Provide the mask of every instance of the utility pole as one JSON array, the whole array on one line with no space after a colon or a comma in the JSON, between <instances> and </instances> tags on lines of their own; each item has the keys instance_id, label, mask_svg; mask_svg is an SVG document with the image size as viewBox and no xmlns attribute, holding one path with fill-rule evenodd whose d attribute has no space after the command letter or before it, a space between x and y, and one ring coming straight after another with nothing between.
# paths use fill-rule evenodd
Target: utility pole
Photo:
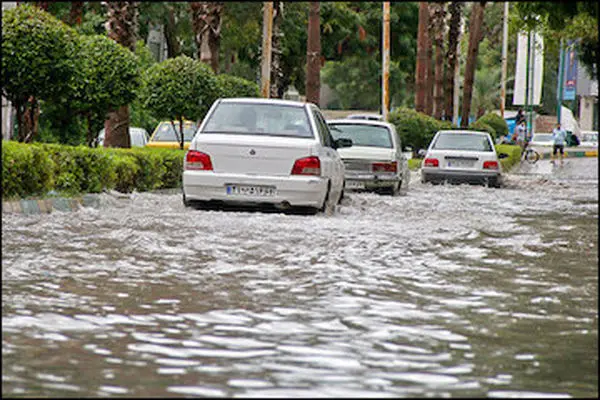
<instances>
[{"instance_id":1,"label":"utility pole","mask_svg":"<svg viewBox=\"0 0 600 400\"><path fill-rule=\"evenodd\" d=\"M390 53L390 2L386 0L383 4L383 36L382 41L383 45L382 58L382 65L383 69L382 74L382 114L384 122L388 120L389 106L389 75Z\"/></svg>"},{"instance_id":2,"label":"utility pole","mask_svg":"<svg viewBox=\"0 0 600 400\"><path fill-rule=\"evenodd\" d=\"M508 2L504 2L503 32L502 55L501 83L501 89L500 112L503 119L505 112L506 92L506 86L507 64L508 30L508 16L509 6Z\"/></svg>"},{"instance_id":3,"label":"utility pole","mask_svg":"<svg viewBox=\"0 0 600 400\"><path fill-rule=\"evenodd\" d=\"M563 91L564 81L563 83L564 75L564 63L565 53L564 44L564 40L561 39L560 48L559 70L558 72L557 95L557 122L561 124L561 112L563 95Z\"/></svg>"},{"instance_id":4,"label":"utility pole","mask_svg":"<svg viewBox=\"0 0 600 400\"><path fill-rule=\"evenodd\" d=\"M309 7L308 31L307 46L307 62L306 85L306 101L319 106L320 100L320 71L321 55L320 32L320 3L317 1L311 1Z\"/></svg>"},{"instance_id":5,"label":"utility pole","mask_svg":"<svg viewBox=\"0 0 600 400\"><path fill-rule=\"evenodd\" d=\"M262 47L261 70L261 96L268 99L270 96L270 86L271 64L271 44L272 36L273 14L273 3L268 1L263 3L263 36Z\"/></svg>"}]
</instances>

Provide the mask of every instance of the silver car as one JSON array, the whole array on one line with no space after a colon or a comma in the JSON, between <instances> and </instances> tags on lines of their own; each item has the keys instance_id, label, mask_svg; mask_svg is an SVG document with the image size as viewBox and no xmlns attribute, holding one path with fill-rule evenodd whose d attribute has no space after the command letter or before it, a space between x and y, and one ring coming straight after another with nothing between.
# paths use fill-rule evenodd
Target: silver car
<instances>
[{"instance_id":1,"label":"silver car","mask_svg":"<svg viewBox=\"0 0 600 400\"><path fill-rule=\"evenodd\" d=\"M425 156L421 168L421 181L425 183L429 182L436 183L447 181L453 183L473 183L486 184L491 187L502 187L503 180L502 167L498 160L509 156L505 153L497 154L492 140L489 133L485 132L461 130L437 131L426 152L422 150L420 154Z\"/></svg>"},{"instance_id":2,"label":"silver car","mask_svg":"<svg viewBox=\"0 0 600 400\"><path fill-rule=\"evenodd\" d=\"M334 139L346 138L352 140L352 147L338 150L345 166L345 177L346 183L345 188L351 190L374 190L378 192L386 192L394 196L409 186L410 174L407 160L403 151L400 138L393 124L387 122L363 119L339 119L327 121Z\"/></svg>"},{"instance_id":3,"label":"silver car","mask_svg":"<svg viewBox=\"0 0 600 400\"><path fill-rule=\"evenodd\" d=\"M344 176L344 165L336 149L352 145L350 140L334 140L318 107L310 103L285 100L254 98L229 98L217 100L210 109L193 139L184 160L183 183L183 201L186 206L203 206L213 204L244 206L266 206L282 210L302 208L311 212L334 210L342 195Z\"/></svg>"},{"instance_id":4,"label":"silver car","mask_svg":"<svg viewBox=\"0 0 600 400\"><path fill-rule=\"evenodd\" d=\"M137 127L129 127L130 141L131 147L144 147L148 142L150 137L148 133L145 129ZM104 144L105 134L105 130L104 128L98 133L97 144L101 148Z\"/></svg>"}]
</instances>

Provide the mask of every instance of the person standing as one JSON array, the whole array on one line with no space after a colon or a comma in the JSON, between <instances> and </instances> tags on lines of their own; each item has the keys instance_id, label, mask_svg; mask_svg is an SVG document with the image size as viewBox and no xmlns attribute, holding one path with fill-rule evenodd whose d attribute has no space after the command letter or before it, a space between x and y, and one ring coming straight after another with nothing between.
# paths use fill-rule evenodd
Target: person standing
<instances>
[{"instance_id":1,"label":"person standing","mask_svg":"<svg viewBox=\"0 0 600 400\"><path fill-rule=\"evenodd\" d=\"M554 159L559 151L560 153L560 165L563 165L564 152L564 148L567 134L565 130L561 128L561 124L558 123L552 133L553 143L553 147L551 155L551 163L554 163Z\"/></svg>"},{"instance_id":2,"label":"person standing","mask_svg":"<svg viewBox=\"0 0 600 400\"><path fill-rule=\"evenodd\" d=\"M526 122L523 120L517 127L515 131L515 140L516 144L520 146L522 153L525 149L527 141L528 143L527 136L527 131Z\"/></svg>"}]
</instances>

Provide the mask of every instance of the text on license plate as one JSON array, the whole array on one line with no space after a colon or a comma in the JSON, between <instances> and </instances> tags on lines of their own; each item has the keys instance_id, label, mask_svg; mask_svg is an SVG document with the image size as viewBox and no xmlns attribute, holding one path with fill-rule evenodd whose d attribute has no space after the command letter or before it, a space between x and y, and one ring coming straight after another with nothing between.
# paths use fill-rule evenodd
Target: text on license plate
<instances>
[{"instance_id":1,"label":"text on license plate","mask_svg":"<svg viewBox=\"0 0 600 400\"><path fill-rule=\"evenodd\" d=\"M363 182L357 181L346 181L346 188L351 189L363 189L365 186Z\"/></svg>"},{"instance_id":2,"label":"text on license plate","mask_svg":"<svg viewBox=\"0 0 600 400\"><path fill-rule=\"evenodd\" d=\"M228 184L226 187L226 193L229 195L240 195L257 196L270 197L276 195L276 188L272 186L263 186L247 185L243 185Z\"/></svg>"},{"instance_id":3,"label":"text on license plate","mask_svg":"<svg viewBox=\"0 0 600 400\"><path fill-rule=\"evenodd\" d=\"M447 166L450 167L458 168L469 167L473 167L474 163L474 161L470 160L448 160L447 162Z\"/></svg>"}]
</instances>

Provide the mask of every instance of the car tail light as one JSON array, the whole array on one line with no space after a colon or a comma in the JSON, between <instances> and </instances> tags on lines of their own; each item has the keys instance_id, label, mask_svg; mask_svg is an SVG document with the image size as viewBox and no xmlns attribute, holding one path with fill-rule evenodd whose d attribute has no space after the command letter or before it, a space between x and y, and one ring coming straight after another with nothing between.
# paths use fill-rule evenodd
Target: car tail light
<instances>
[{"instance_id":1,"label":"car tail light","mask_svg":"<svg viewBox=\"0 0 600 400\"><path fill-rule=\"evenodd\" d=\"M375 172L390 172L394 173L397 172L397 163L398 162L395 161L391 162L378 162L372 163L372 171Z\"/></svg>"},{"instance_id":2,"label":"car tail light","mask_svg":"<svg viewBox=\"0 0 600 400\"><path fill-rule=\"evenodd\" d=\"M320 176L321 174L320 161L318 157L313 156L299 159L298 158L295 162L291 172L292 175L313 175Z\"/></svg>"},{"instance_id":3,"label":"car tail light","mask_svg":"<svg viewBox=\"0 0 600 400\"><path fill-rule=\"evenodd\" d=\"M496 171L499 167L498 162L496 161L484 161L483 166L484 169L496 169Z\"/></svg>"},{"instance_id":4,"label":"car tail light","mask_svg":"<svg viewBox=\"0 0 600 400\"><path fill-rule=\"evenodd\" d=\"M195 150L191 150L186 153L186 157L185 170L213 170L213 168L210 156L208 154Z\"/></svg>"},{"instance_id":5,"label":"car tail light","mask_svg":"<svg viewBox=\"0 0 600 400\"><path fill-rule=\"evenodd\" d=\"M427 167L439 167L439 160L435 158L427 158L423 161L423 165Z\"/></svg>"}]
</instances>

